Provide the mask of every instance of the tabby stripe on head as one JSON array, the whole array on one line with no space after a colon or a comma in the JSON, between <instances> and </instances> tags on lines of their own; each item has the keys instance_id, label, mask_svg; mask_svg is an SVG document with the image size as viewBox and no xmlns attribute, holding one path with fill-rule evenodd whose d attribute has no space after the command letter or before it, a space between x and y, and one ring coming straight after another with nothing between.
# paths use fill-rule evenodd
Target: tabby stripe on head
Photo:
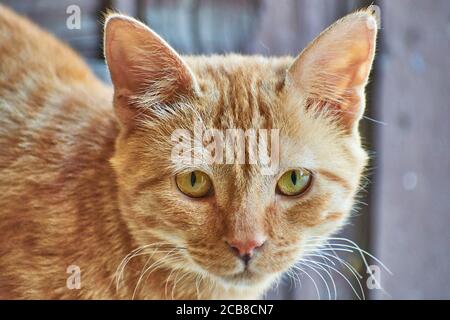
<instances>
[{"instance_id":1,"label":"tabby stripe on head","mask_svg":"<svg viewBox=\"0 0 450 320\"><path fill-rule=\"evenodd\" d=\"M337 183L343 187L346 191L350 192L352 188L351 188L349 183L343 178L329 171L325 170L318 170L317 172L324 177L330 181L336 182Z\"/></svg>"}]
</instances>

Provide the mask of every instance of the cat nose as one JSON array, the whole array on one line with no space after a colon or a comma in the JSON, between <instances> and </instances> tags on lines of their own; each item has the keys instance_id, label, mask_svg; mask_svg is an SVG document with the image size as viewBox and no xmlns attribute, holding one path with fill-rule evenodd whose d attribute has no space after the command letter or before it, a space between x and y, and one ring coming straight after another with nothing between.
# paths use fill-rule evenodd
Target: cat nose
<instances>
[{"instance_id":1,"label":"cat nose","mask_svg":"<svg viewBox=\"0 0 450 320\"><path fill-rule=\"evenodd\" d=\"M265 239L261 238L260 239L244 240L246 241L238 240L226 240L227 243L234 253L246 263L247 264L253 256L255 250L259 248L265 243Z\"/></svg>"}]
</instances>

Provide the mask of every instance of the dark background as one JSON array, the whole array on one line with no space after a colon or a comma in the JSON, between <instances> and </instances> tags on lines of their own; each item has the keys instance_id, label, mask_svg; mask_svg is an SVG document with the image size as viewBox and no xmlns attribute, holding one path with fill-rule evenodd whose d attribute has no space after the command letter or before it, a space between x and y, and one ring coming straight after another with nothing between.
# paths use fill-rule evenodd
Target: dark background
<instances>
[{"instance_id":1,"label":"dark background","mask_svg":"<svg viewBox=\"0 0 450 320\"><path fill-rule=\"evenodd\" d=\"M102 13L108 8L114 8L138 18L147 23L181 53L187 54L240 52L245 54L282 55L296 55L319 33L338 18L358 8L365 7L373 3L381 8L381 25L377 58L368 91L368 109L365 116L377 120L364 119L361 124L365 143L372 156L369 178L349 226L339 235L353 239L362 248L374 254L390 268L394 275L381 271L380 278L384 291L366 287L366 268L358 254L339 254L364 277L361 281L366 298L375 299L400 298L404 299L441 298L450 299L450 53L450 1L444 0L339 1L335 0L231 0L223 1L189 0L146 0L87 1L13 0L0 2L7 4L66 41L85 57L96 73L105 80L109 80L102 57ZM288 278L268 294L268 298L289 299L318 299L318 293L309 276L300 272L301 286ZM343 276L347 277L355 288L359 288L348 268L335 264L342 274L329 270L335 280L340 300L357 298ZM66 25L68 5L77 4L81 10L81 29L69 30ZM320 299L329 298L324 281L311 270L310 275L317 283ZM322 269L323 277L331 284Z\"/></svg>"}]
</instances>

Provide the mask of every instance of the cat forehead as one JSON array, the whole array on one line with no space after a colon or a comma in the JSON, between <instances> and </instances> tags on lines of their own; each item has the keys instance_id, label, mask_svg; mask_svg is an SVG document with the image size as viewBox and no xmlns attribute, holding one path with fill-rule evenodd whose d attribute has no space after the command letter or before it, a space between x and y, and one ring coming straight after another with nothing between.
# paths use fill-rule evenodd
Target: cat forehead
<instances>
[{"instance_id":1,"label":"cat forehead","mask_svg":"<svg viewBox=\"0 0 450 320\"><path fill-rule=\"evenodd\" d=\"M230 96L243 95L249 90L255 92L259 90L274 91L280 90L284 83L286 76L286 72L293 60L292 57L270 58L259 56L244 56L231 54L224 56L192 57L185 58L187 63L196 77L197 81L206 94L211 94L211 91L217 91Z\"/></svg>"},{"instance_id":2,"label":"cat forehead","mask_svg":"<svg viewBox=\"0 0 450 320\"><path fill-rule=\"evenodd\" d=\"M183 112L172 113L170 117L157 122L156 128L163 128L155 133L165 134L180 129L188 133L191 139L196 139L196 132L211 131L203 143L208 143L217 130L225 143L228 134L241 133L245 135L252 134L259 138L261 134L268 134L269 145L274 134L270 130L278 130L279 138L279 166L276 171L299 167L314 168L319 165L318 159L330 160L320 152L327 145L335 146L340 142L338 132L329 122L303 109L301 94L287 99L283 93L287 71L293 60L289 57L278 58L252 57L230 55L228 56L190 57L183 57L198 82L201 91L198 99L187 102ZM258 165L232 165L221 163L208 164L203 162L197 169L210 173L233 177L243 177L242 184L246 185L245 181L250 180L252 176L261 177L261 171ZM177 172L192 167L178 162L174 167ZM248 141L246 141L243 153L248 157ZM152 134L150 135L159 138L159 134ZM196 146L192 143L190 149ZM167 145L172 146L169 140Z\"/></svg>"},{"instance_id":3,"label":"cat forehead","mask_svg":"<svg viewBox=\"0 0 450 320\"><path fill-rule=\"evenodd\" d=\"M275 75L285 76L286 71L293 61L293 57L289 56L279 57L267 57L256 55L249 55L230 54L226 55L194 56L183 56L183 59L195 74L197 75L205 76L209 74L217 75L222 74L223 76L235 74L239 73L243 75L251 76L252 75L267 78L272 77Z\"/></svg>"},{"instance_id":4,"label":"cat forehead","mask_svg":"<svg viewBox=\"0 0 450 320\"><path fill-rule=\"evenodd\" d=\"M278 101L285 82L286 72L293 60L291 57L271 58L259 56L244 56L232 54L224 56L194 57L184 57L195 76L200 88L200 107L209 112L209 117L205 120L215 127L224 128L269 128L273 126L277 116Z\"/></svg>"}]
</instances>

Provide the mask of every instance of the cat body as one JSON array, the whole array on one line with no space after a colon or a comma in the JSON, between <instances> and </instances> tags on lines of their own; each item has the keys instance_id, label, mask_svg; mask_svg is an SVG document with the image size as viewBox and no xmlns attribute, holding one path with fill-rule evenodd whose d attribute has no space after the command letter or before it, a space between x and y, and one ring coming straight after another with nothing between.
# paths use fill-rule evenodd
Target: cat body
<instances>
[{"instance_id":1,"label":"cat body","mask_svg":"<svg viewBox=\"0 0 450 320\"><path fill-rule=\"evenodd\" d=\"M340 26L368 34L348 47L359 49L328 67L326 55L316 59L315 47L332 46L329 52L350 51L344 44L341 49L329 44L327 33L356 41L340 34L339 25L326 32L298 57L270 58L238 55L181 57L147 27L130 18L113 14L106 19L105 55L115 88L102 84L72 50L25 19L0 5L0 298L9 299L173 299L239 299L258 298L309 248L317 244L344 224L349 214L367 158L361 146L357 125L364 106L363 91L374 55L375 31L360 25L374 18L365 10L343 20ZM180 128L191 131L199 119L205 128L280 129L280 171L271 176L265 176L254 166L246 164L203 164L191 169L200 170L212 177L213 193L200 199L190 198L180 192L173 177L188 169L171 161L171 133ZM302 198L288 198L275 193L278 173L300 165L313 173L312 184ZM243 264L234 252L257 240L251 259ZM349 114L332 113L342 106L348 107ZM348 77L333 77L333 72L350 73ZM355 62L362 66L354 72Z\"/></svg>"}]
</instances>

